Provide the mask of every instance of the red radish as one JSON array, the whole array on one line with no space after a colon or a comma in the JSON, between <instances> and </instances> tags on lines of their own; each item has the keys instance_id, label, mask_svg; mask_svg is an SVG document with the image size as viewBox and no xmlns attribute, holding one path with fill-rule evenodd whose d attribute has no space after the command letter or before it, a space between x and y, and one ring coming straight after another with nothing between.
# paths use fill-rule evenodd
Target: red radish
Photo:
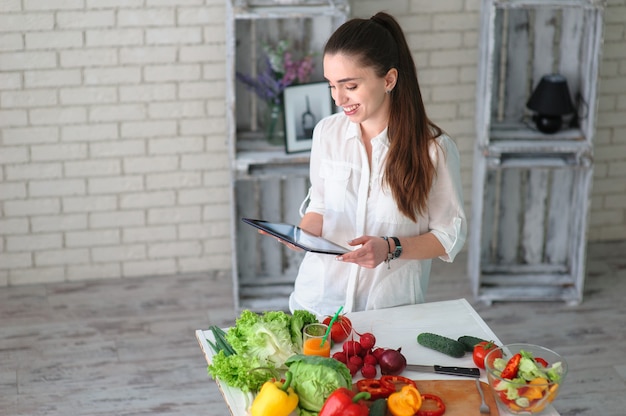
<instances>
[{"instance_id":1,"label":"red radish","mask_svg":"<svg viewBox=\"0 0 626 416\"><path fill-rule=\"evenodd\" d=\"M363 360L360 356L356 355L349 357L349 362L354 364L359 368L361 368L363 365Z\"/></svg>"},{"instance_id":2,"label":"red radish","mask_svg":"<svg viewBox=\"0 0 626 416\"><path fill-rule=\"evenodd\" d=\"M369 350L375 346L376 340L375 336L371 333L364 333L360 335L360 343L363 349L368 350Z\"/></svg>"},{"instance_id":3,"label":"red radish","mask_svg":"<svg viewBox=\"0 0 626 416\"><path fill-rule=\"evenodd\" d=\"M335 352L332 356L332 358L345 364L347 364L347 357L345 353L341 351L337 351L339 352Z\"/></svg>"},{"instance_id":4,"label":"red radish","mask_svg":"<svg viewBox=\"0 0 626 416\"><path fill-rule=\"evenodd\" d=\"M369 353L367 354L366 354L363 360L364 361L364 365L367 364L369 364L375 366L378 364L378 360L373 354Z\"/></svg>"},{"instance_id":5,"label":"red radish","mask_svg":"<svg viewBox=\"0 0 626 416\"><path fill-rule=\"evenodd\" d=\"M350 372L353 377L356 375L359 370L359 369L357 366L350 362L349 361L346 365Z\"/></svg>"},{"instance_id":6,"label":"red radish","mask_svg":"<svg viewBox=\"0 0 626 416\"><path fill-rule=\"evenodd\" d=\"M342 347L344 352L347 356L360 355L362 351L362 349L361 344L357 341L351 340L349 340L344 342Z\"/></svg>"},{"instance_id":7,"label":"red radish","mask_svg":"<svg viewBox=\"0 0 626 416\"><path fill-rule=\"evenodd\" d=\"M376 378L377 373L377 369L374 365L366 364L361 368L361 373L364 378L368 379L372 379Z\"/></svg>"},{"instance_id":8,"label":"red radish","mask_svg":"<svg viewBox=\"0 0 626 416\"><path fill-rule=\"evenodd\" d=\"M379 362L382 355L386 350L385 348L377 348L372 351L372 354Z\"/></svg>"}]
</instances>

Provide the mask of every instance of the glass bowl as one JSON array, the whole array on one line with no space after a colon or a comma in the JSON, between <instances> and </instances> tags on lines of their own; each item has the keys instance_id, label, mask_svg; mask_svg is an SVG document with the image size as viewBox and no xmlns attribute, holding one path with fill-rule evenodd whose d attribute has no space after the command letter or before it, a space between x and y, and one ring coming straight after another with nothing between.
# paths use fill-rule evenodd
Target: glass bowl
<instances>
[{"instance_id":1,"label":"glass bowl","mask_svg":"<svg viewBox=\"0 0 626 416\"><path fill-rule=\"evenodd\" d=\"M547 348L533 344L517 343L502 346L491 351L485 356L485 367L490 387L499 404L514 414L525 415L539 414L557 397L560 387L568 371L567 363L561 355ZM520 359L518 366L509 365L514 356L519 354Z\"/></svg>"}]
</instances>

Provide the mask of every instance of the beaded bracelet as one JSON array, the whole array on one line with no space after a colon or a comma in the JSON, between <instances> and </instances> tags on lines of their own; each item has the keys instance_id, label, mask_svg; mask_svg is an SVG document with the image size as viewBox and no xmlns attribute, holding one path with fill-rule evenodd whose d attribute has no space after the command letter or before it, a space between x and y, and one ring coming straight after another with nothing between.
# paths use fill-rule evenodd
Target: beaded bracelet
<instances>
[{"instance_id":1,"label":"beaded bracelet","mask_svg":"<svg viewBox=\"0 0 626 416\"><path fill-rule=\"evenodd\" d=\"M387 258L385 261L388 267L389 270L390 268L390 261L396 258L400 257L400 256L402 252L402 247L398 238L396 237L391 237L383 236L380 238L383 238L387 243L388 247L388 251ZM393 239L396 247L393 253L392 254L389 238Z\"/></svg>"},{"instance_id":2,"label":"beaded bracelet","mask_svg":"<svg viewBox=\"0 0 626 416\"><path fill-rule=\"evenodd\" d=\"M391 252L391 248L390 244L389 239L387 236L383 236L380 238L382 238L387 242L388 248L388 252L387 257L384 261L387 265L388 267L386 268L390 269L390 262L393 258L393 253Z\"/></svg>"}]
</instances>

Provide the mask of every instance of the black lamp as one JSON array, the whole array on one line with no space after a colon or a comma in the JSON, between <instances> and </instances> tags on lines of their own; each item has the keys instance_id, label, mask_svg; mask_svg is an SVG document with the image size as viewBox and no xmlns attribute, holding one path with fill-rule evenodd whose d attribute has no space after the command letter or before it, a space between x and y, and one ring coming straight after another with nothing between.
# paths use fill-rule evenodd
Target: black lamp
<instances>
[{"instance_id":1,"label":"black lamp","mask_svg":"<svg viewBox=\"0 0 626 416\"><path fill-rule=\"evenodd\" d=\"M574 112L575 110L571 98L566 78L558 74L550 74L542 77L527 103L527 107L536 113L533 117L538 130L544 133L551 134L556 132L561 128L563 116Z\"/></svg>"}]
</instances>

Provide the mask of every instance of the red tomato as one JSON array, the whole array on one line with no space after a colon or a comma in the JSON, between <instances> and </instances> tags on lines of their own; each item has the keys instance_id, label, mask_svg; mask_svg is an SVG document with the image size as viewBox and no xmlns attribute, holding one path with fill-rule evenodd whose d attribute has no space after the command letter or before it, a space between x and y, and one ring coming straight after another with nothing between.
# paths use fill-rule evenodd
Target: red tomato
<instances>
[{"instance_id":1,"label":"red tomato","mask_svg":"<svg viewBox=\"0 0 626 416\"><path fill-rule=\"evenodd\" d=\"M499 348L496 344L490 341L484 341L475 345L473 352L473 360L476 365L477 366L482 369L485 369L485 357L487 353L494 349Z\"/></svg>"},{"instance_id":2,"label":"red tomato","mask_svg":"<svg viewBox=\"0 0 626 416\"><path fill-rule=\"evenodd\" d=\"M346 316L340 315L337 319L333 324L331 330L331 338L334 343L341 342L347 339L352 332L352 324L350 320ZM324 324L329 325L332 318L331 316L327 316L323 321Z\"/></svg>"},{"instance_id":3,"label":"red tomato","mask_svg":"<svg viewBox=\"0 0 626 416\"><path fill-rule=\"evenodd\" d=\"M535 361L540 364L544 367L548 367L549 364L548 363L546 360L540 357L534 357Z\"/></svg>"}]
</instances>

